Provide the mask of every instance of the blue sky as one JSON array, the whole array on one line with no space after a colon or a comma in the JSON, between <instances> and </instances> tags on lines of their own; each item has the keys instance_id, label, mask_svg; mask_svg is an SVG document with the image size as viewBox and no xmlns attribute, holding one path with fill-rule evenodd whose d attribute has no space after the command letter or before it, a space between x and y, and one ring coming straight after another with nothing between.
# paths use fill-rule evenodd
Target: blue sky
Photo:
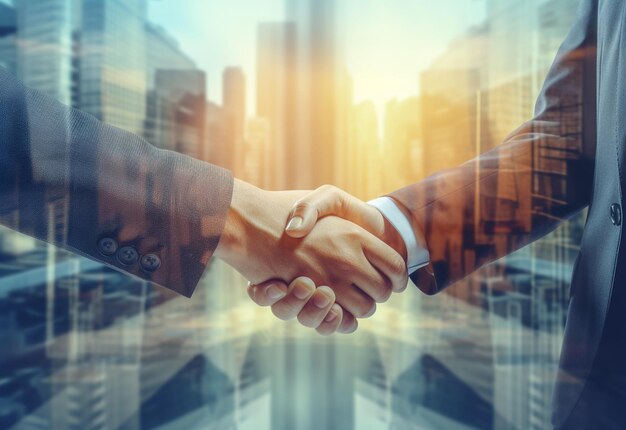
<instances>
[{"instance_id":1,"label":"blue sky","mask_svg":"<svg viewBox=\"0 0 626 430\"><path fill-rule=\"evenodd\" d=\"M341 30L339 36L344 44L348 69L354 80L356 101L373 100L380 106L393 97L405 97L417 93L419 71L426 67L457 36L463 33L467 28L484 20L485 0L337 0L343 7ZM149 3L151 21L161 25L180 42L181 46L208 74L209 96L212 100L220 101L222 69L230 65L243 66L251 91L255 87L254 75L256 26L260 22L284 19L283 0L153 0ZM250 91L249 104L254 100L254 93Z\"/></svg>"}]
</instances>

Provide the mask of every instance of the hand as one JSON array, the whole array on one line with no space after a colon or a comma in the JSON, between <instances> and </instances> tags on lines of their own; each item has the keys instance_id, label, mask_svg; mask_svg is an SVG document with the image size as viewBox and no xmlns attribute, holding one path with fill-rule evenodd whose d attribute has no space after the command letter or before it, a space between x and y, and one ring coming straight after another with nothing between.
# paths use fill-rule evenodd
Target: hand
<instances>
[{"instance_id":1,"label":"hand","mask_svg":"<svg viewBox=\"0 0 626 430\"><path fill-rule=\"evenodd\" d=\"M335 186L325 185L310 193L296 202L292 209L286 229L287 235L294 238L302 238L309 234L320 218L332 215L348 220L362 227L372 234L380 238L396 250L406 262L407 256L407 251L403 240L397 231L376 208L360 200Z\"/></svg>"},{"instance_id":2,"label":"hand","mask_svg":"<svg viewBox=\"0 0 626 430\"><path fill-rule=\"evenodd\" d=\"M331 286L340 305L348 312L357 317L368 317L375 311L375 302L385 302L393 291L406 288L406 270L403 258L386 244L363 229L345 220L334 217L327 217L319 221L316 229L303 239L295 239L284 235L284 227L292 207L305 192L271 192L265 191L236 180L231 208L215 255L235 268L254 284L276 279L288 281L305 275L318 285Z\"/></svg>"},{"instance_id":3,"label":"hand","mask_svg":"<svg viewBox=\"0 0 626 430\"><path fill-rule=\"evenodd\" d=\"M300 199L293 207L286 231L291 237L300 238L309 234L320 218L330 215L336 215L361 225L370 232L382 238L393 246L396 250L406 260L406 250L404 242L393 226L387 221L377 209L359 200L347 193L333 186L324 186ZM282 293L286 294L287 286L272 282L257 286L251 285L248 290L255 293L250 296L256 303L262 306L271 306L273 310L282 306L283 298ZM407 279L404 278L403 284L398 291L402 291L407 286ZM327 327L323 327L324 334L330 334ZM356 319L351 326L356 330L357 324ZM284 298L285 301L291 302L290 298ZM292 313L289 318L296 317ZM348 318L353 317L347 313ZM303 318L309 318L308 314Z\"/></svg>"},{"instance_id":4,"label":"hand","mask_svg":"<svg viewBox=\"0 0 626 430\"><path fill-rule=\"evenodd\" d=\"M249 284L248 293L251 299L260 306L270 306L275 316L283 320L290 320L297 317L300 323L306 327L315 328L317 332L323 335L329 335L343 327L342 331L348 333L355 331L358 325L356 319L348 313L344 313L343 309L335 301L335 295L332 289L326 286L316 287L312 280L303 277L295 280L288 286L280 281L270 281L260 285Z\"/></svg>"}]
</instances>

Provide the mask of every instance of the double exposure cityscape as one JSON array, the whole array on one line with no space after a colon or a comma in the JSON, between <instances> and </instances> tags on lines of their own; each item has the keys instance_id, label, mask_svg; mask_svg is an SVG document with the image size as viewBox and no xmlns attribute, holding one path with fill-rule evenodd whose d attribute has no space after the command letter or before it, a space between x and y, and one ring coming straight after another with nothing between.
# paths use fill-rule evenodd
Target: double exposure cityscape
<instances>
[{"instance_id":1,"label":"double exposure cityscape","mask_svg":"<svg viewBox=\"0 0 626 430\"><path fill-rule=\"evenodd\" d=\"M476 272L439 295L429 298L412 285L385 305L354 334L324 338L295 324L276 320L267 309L256 307L246 295L246 280L220 261L213 261L191 300L3 227L0 231L0 429L142 429L291 430L544 429L550 427L550 404L567 311L570 277L584 222L583 213L538 242ZM372 199L469 160L495 147L532 115L535 101L547 72L575 16L578 0L474 0L482 18L457 29L427 64L413 70L413 91L383 101L364 98L354 88L361 72L350 66L347 27L360 16L339 0L274 0L282 16L256 20L249 58L240 64L212 64L222 72L216 76L203 68L207 60L187 52L175 29L153 14L163 0L0 0L0 64L29 86L115 126L140 135L156 147L176 151L231 169L235 176L266 189L311 189L330 182L363 199ZM472 243L440 243L430 253L444 259L450 247L462 247L465 261L473 261L477 247L500 246L481 237L480 231L501 232L523 229L547 214L545 190L562 187L572 153L553 149L548 164L538 154L524 186L529 190L529 208L502 207L477 228ZM69 201L51 192L32 203L27 214L0 205L2 224L17 225L26 217L38 219L45 238L62 242L66 238ZM568 100L561 115L576 115L584 101ZM493 196L474 188L472 197L488 209ZM574 140L582 131L575 120L567 132ZM413 1L422 14L429 14L430 2ZM497 192L505 195L511 187L503 179ZM456 0L444 0L453 9Z\"/></svg>"}]
</instances>

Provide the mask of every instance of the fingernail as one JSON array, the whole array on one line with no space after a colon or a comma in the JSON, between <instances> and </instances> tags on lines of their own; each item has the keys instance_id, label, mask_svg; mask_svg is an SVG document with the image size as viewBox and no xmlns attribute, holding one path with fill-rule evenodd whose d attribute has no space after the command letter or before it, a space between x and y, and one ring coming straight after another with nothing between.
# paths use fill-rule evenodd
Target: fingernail
<instances>
[{"instance_id":1,"label":"fingernail","mask_svg":"<svg viewBox=\"0 0 626 430\"><path fill-rule=\"evenodd\" d=\"M286 290L285 290L277 285L273 284L267 288L266 292L267 296L271 299L276 300L283 298L286 294Z\"/></svg>"},{"instance_id":2,"label":"fingernail","mask_svg":"<svg viewBox=\"0 0 626 430\"><path fill-rule=\"evenodd\" d=\"M333 305L333 307L330 311L325 318L324 321L329 323L333 321L337 318L339 314Z\"/></svg>"},{"instance_id":3,"label":"fingernail","mask_svg":"<svg viewBox=\"0 0 626 430\"><path fill-rule=\"evenodd\" d=\"M301 300L303 300L309 297L310 293L309 287L308 289L306 285L300 284L296 284L294 287L293 292L294 296Z\"/></svg>"},{"instance_id":4,"label":"fingernail","mask_svg":"<svg viewBox=\"0 0 626 430\"><path fill-rule=\"evenodd\" d=\"M301 227L303 223L303 218L296 216L291 219L288 224L286 228L287 231L295 230Z\"/></svg>"},{"instance_id":5,"label":"fingernail","mask_svg":"<svg viewBox=\"0 0 626 430\"><path fill-rule=\"evenodd\" d=\"M314 296L313 301L314 305L321 309L323 309L327 307L331 300L324 294L318 294Z\"/></svg>"}]
</instances>

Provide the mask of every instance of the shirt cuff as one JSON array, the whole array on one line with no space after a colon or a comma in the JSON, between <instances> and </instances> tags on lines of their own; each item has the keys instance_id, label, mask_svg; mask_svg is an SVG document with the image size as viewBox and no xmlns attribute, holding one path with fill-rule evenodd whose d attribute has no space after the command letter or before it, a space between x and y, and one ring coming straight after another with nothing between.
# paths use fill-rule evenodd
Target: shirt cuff
<instances>
[{"instance_id":1,"label":"shirt cuff","mask_svg":"<svg viewBox=\"0 0 626 430\"><path fill-rule=\"evenodd\" d=\"M407 251L407 267L409 276L421 268L428 265L430 261L430 256L428 251L420 239L417 238L408 219L391 198L387 197L380 197L367 203L378 209L381 213L393 226L396 229L403 240Z\"/></svg>"}]
</instances>

